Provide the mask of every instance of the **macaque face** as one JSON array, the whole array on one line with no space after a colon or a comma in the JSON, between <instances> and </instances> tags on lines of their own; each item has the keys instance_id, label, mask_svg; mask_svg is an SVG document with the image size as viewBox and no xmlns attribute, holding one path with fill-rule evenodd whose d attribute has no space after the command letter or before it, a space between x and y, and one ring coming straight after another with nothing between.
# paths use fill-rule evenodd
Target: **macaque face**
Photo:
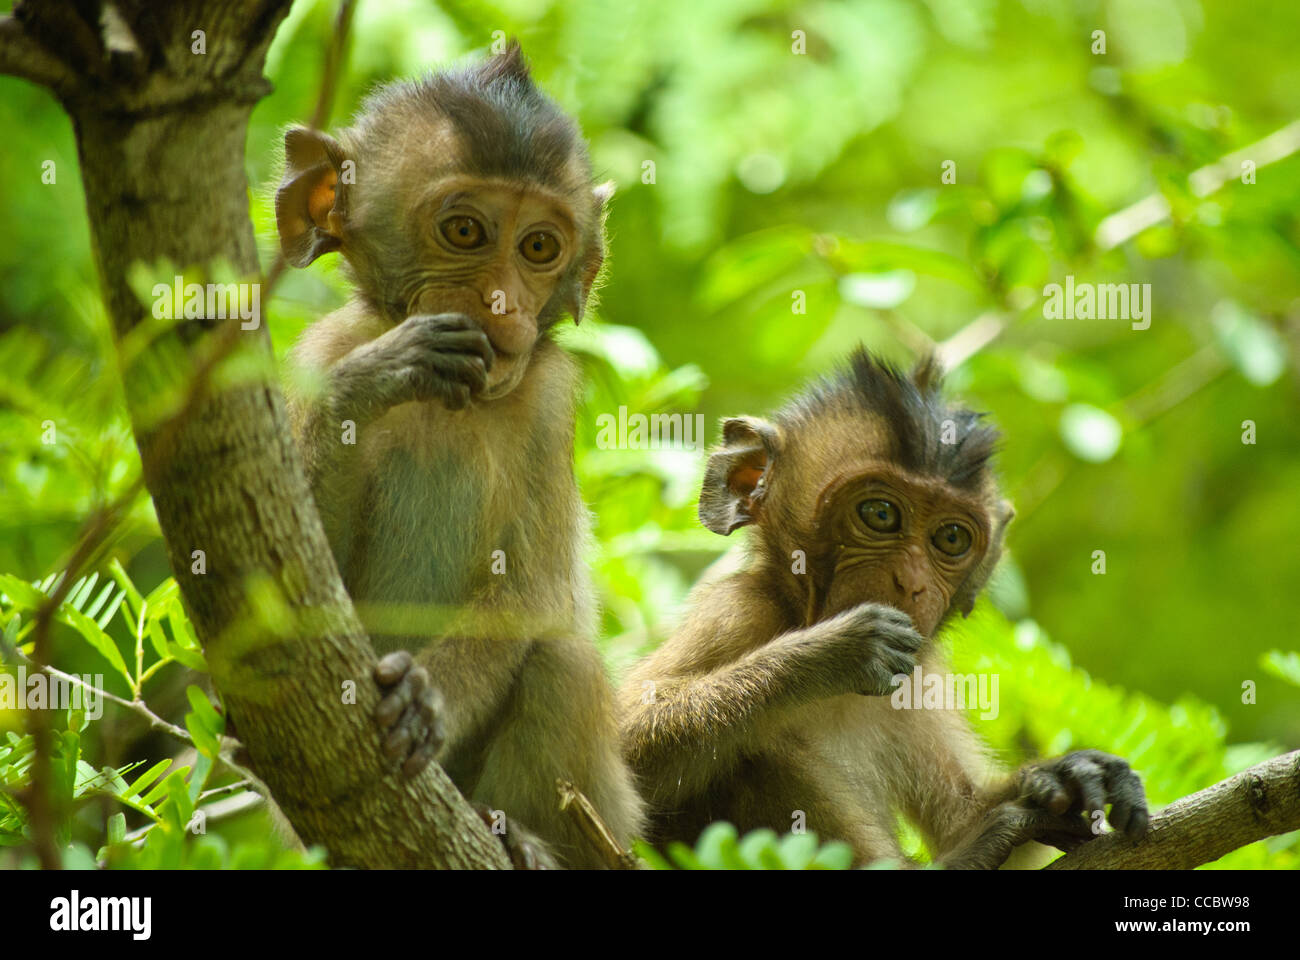
<instances>
[{"instance_id":1,"label":"macaque face","mask_svg":"<svg viewBox=\"0 0 1300 960\"><path fill-rule=\"evenodd\" d=\"M579 252L579 231L569 204L562 196L537 185L455 175L438 180L412 208L406 226L411 273L401 284L408 314L462 312L480 325L495 351L484 399L505 395L519 383L540 332L539 318Z\"/></svg>"},{"instance_id":2,"label":"macaque face","mask_svg":"<svg viewBox=\"0 0 1300 960\"><path fill-rule=\"evenodd\" d=\"M912 475L884 462L863 466L837 478L822 493L819 510L824 534L836 545L824 616L830 616L866 601L883 602L907 612L922 635L932 637L951 605L955 593L988 550L989 526L986 513L975 498L954 489L940 479Z\"/></svg>"}]
</instances>

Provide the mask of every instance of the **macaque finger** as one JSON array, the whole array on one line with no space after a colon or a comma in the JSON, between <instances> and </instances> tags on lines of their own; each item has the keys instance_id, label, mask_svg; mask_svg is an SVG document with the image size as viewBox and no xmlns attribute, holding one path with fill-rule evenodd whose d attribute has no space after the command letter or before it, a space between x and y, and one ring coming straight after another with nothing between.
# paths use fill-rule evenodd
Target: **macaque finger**
<instances>
[{"instance_id":1,"label":"macaque finger","mask_svg":"<svg viewBox=\"0 0 1300 960\"><path fill-rule=\"evenodd\" d=\"M427 688L421 694L416 703L416 707L421 722L428 728L428 741L433 752L439 750L445 741L445 726L442 720L443 701L440 695L435 689Z\"/></svg>"},{"instance_id":2,"label":"macaque finger","mask_svg":"<svg viewBox=\"0 0 1300 960\"><path fill-rule=\"evenodd\" d=\"M408 671L406 679L411 691L412 699L418 699L418 695L430 687L430 679L427 670L418 664L414 664Z\"/></svg>"},{"instance_id":3,"label":"macaque finger","mask_svg":"<svg viewBox=\"0 0 1300 960\"><path fill-rule=\"evenodd\" d=\"M1024 795L1033 802L1052 813L1058 815L1064 814L1071 806L1071 798L1054 772L1039 769L1031 772L1026 778L1024 786Z\"/></svg>"},{"instance_id":4,"label":"macaque finger","mask_svg":"<svg viewBox=\"0 0 1300 960\"><path fill-rule=\"evenodd\" d=\"M1088 821L1078 816L1071 816L1058 819L1051 827L1043 830L1037 836L1038 842L1050 845L1068 853L1096 837Z\"/></svg>"},{"instance_id":5,"label":"macaque finger","mask_svg":"<svg viewBox=\"0 0 1300 960\"><path fill-rule=\"evenodd\" d=\"M404 683L400 683L386 696L380 702L375 713L375 719L383 729L395 726L410 704L412 697L411 685Z\"/></svg>"},{"instance_id":6,"label":"macaque finger","mask_svg":"<svg viewBox=\"0 0 1300 960\"><path fill-rule=\"evenodd\" d=\"M1131 840L1136 841L1144 835L1149 824L1149 816L1144 790L1138 777L1123 761L1114 758L1115 764L1108 770L1107 783L1113 804L1109 820L1113 828L1124 833Z\"/></svg>"},{"instance_id":7,"label":"macaque finger","mask_svg":"<svg viewBox=\"0 0 1300 960\"><path fill-rule=\"evenodd\" d=\"M1093 811L1104 810L1107 799L1103 770L1092 761L1082 761L1071 771L1078 790L1078 797L1085 811Z\"/></svg>"},{"instance_id":8,"label":"macaque finger","mask_svg":"<svg viewBox=\"0 0 1300 960\"><path fill-rule=\"evenodd\" d=\"M885 659L890 671L890 677L900 674L911 674L915 667L915 658L909 653L890 649L886 655Z\"/></svg>"},{"instance_id":9,"label":"macaque finger","mask_svg":"<svg viewBox=\"0 0 1300 960\"><path fill-rule=\"evenodd\" d=\"M404 650L400 650L384 655L376 664L374 671L375 680L383 686L391 686L401 679L411 667L414 661L410 653Z\"/></svg>"},{"instance_id":10,"label":"macaque finger","mask_svg":"<svg viewBox=\"0 0 1300 960\"><path fill-rule=\"evenodd\" d=\"M412 778L418 775L432 760L437 750L430 743L426 742L415 749L402 764L402 773L404 777Z\"/></svg>"},{"instance_id":11,"label":"macaque finger","mask_svg":"<svg viewBox=\"0 0 1300 960\"><path fill-rule=\"evenodd\" d=\"M384 740L382 746L383 753L392 760L404 756L409 752L412 741L412 735L410 727L403 722L399 722Z\"/></svg>"},{"instance_id":12,"label":"macaque finger","mask_svg":"<svg viewBox=\"0 0 1300 960\"><path fill-rule=\"evenodd\" d=\"M495 359L495 353L487 336L480 328L474 327L470 329L440 334L436 341L436 349L445 353L458 353L479 357L486 369L490 370Z\"/></svg>"},{"instance_id":13,"label":"macaque finger","mask_svg":"<svg viewBox=\"0 0 1300 960\"><path fill-rule=\"evenodd\" d=\"M1129 840L1136 842L1145 836L1149 827L1150 818L1145 803L1143 806L1134 810L1124 831Z\"/></svg>"}]
</instances>

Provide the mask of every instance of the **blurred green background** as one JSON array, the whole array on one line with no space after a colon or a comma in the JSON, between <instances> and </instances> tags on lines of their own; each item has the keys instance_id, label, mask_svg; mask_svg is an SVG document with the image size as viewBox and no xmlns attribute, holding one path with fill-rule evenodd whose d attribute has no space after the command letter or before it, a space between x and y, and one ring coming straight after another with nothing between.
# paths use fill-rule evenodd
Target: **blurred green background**
<instances>
[{"instance_id":1,"label":"blurred green background","mask_svg":"<svg viewBox=\"0 0 1300 960\"><path fill-rule=\"evenodd\" d=\"M1295 657L1300 567L1300 126L1300 4L1285 0L1240 4L1219 0L858 0L851 2L512 0L501 2L360 2L329 127L339 127L374 83L486 52L495 36L518 35L541 84L582 121L599 175L615 180L607 276L592 323L563 333L589 374L577 435L579 477L599 533L594 563L605 607L602 643L614 672L662 639L690 582L731 543L699 529L694 505L704 457L699 452L598 450L596 417L626 404L632 412L703 413L710 440L722 415L765 412L861 342L902 363L973 324L999 332L952 372L950 386L994 418L1006 435L1000 469L1018 513L990 604L954 632L958 665L1001 672L1002 716L976 725L1006 762L1086 744L1129 755L1160 804L1300 742L1300 658ZM0 76L0 223L0 570L32 582L58 570L90 510L126 488L139 472L95 275L70 123L46 92ZM283 127L311 116L337 4L297 0L268 57L275 91L255 109L247 147L250 205L268 266L276 250L270 201ZM1074 282L1151 284L1151 328L1132 331L1128 320L1044 319L1043 287ZM346 296L333 257L284 278L266 312L278 354L312 321ZM169 576L147 497L113 535L113 550L144 590ZM98 733L96 764L165 754L133 718L107 716ZM1110 249L1096 240L1101 220L1149 196L1162 197L1172 214ZM1248 184L1234 162L1221 189L1200 195L1190 174L1281 129ZM1297 866L1295 835L1233 855L1237 866ZM70 631L55 638L64 669L103 670ZM160 677L147 692L159 711L184 708L183 679ZM58 423L59 443L41 443L43 421ZM45 160L56 161L57 183L40 182ZM1106 552L1106 574L1092 573L1096 550ZM1242 443L1246 420L1255 422L1256 443Z\"/></svg>"}]
</instances>

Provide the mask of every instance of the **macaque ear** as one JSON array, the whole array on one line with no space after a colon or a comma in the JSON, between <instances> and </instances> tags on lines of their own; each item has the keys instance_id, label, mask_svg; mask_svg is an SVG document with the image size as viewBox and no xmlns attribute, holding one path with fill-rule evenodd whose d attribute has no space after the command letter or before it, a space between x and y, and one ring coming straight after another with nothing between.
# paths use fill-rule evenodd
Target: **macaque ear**
<instances>
[{"instance_id":1,"label":"macaque ear","mask_svg":"<svg viewBox=\"0 0 1300 960\"><path fill-rule=\"evenodd\" d=\"M343 205L336 189L344 159L343 149L339 143L324 133L299 126L290 129L285 136L285 172L275 198L275 207L282 252L289 263L296 267L305 267L322 254L341 249Z\"/></svg>"},{"instance_id":2,"label":"macaque ear","mask_svg":"<svg viewBox=\"0 0 1300 960\"><path fill-rule=\"evenodd\" d=\"M595 280L599 273L605 257L604 226L607 211L606 206L615 189L614 181L607 181L592 188L596 218L593 230L593 239L583 253L579 266L578 282L574 286L571 302L567 305L576 325L580 323Z\"/></svg>"},{"instance_id":3,"label":"macaque ear","mask_svg":"<svg viewBox=\"0 0 1300 960\"><path fill-rule=\"evenodd\" d=\"M756 418L741 417L725 420L723 432L723 445L709 457L700 497L699 516L705 528L724 536L759 519L759 511L766 488L767 476L780 447L780 430L772 423Z\"/></svg>"}]
</instances>

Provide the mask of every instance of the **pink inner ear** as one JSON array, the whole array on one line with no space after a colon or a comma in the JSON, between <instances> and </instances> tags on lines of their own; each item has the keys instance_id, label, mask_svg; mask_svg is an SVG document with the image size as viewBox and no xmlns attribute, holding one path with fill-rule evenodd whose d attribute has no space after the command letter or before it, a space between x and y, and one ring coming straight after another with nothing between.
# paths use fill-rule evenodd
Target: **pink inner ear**
<instances>
[{"instance_id":1,"label":"pink inner ear","mask_svg":"<svg viewBox=\"0 0 1300 960\"><path fill-rule=\"evenodd\" d=\"M764 472L762 466L748 466L737 469L732 475L731 482L733 488L739 492L747 494L753 491Z\"/></svg>"},{"instance_id":2,"label":"pink inner ear","mask_svg":"<svg viewBox=\"0 0 1300 960\"><path fill-rule=\"evenodd\" d=\"M335 185L337 181L337 175L331 170L312 188L308 202L309 215L314 223L318 226L324 228L328 221L328 215L335 205Z\"/></svg>"}]
</instances>

